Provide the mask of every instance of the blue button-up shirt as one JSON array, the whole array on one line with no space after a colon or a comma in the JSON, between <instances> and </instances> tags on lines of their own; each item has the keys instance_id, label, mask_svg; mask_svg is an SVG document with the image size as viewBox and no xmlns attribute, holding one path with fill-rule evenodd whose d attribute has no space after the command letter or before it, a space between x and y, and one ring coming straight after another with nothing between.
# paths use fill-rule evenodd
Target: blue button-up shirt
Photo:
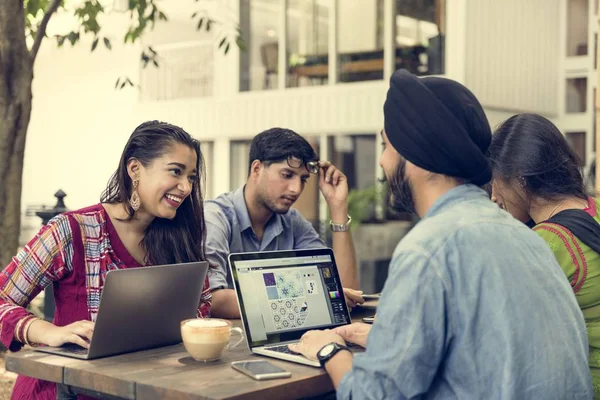
<instances>
[{"instance_id":1,"label":"blue button-up shirt","mask_svg":"<svg viewBox=\"0 0 600 400\"><path fill-rule=\"evenodd\" d=\"M437 200L427 214L396 247L379 304L377 318L368 337L366 353L355 356L351 372L345 375L338 389L338 399L545 399L592 399L593 392L587 360L588 344L584 320L569 283L546 243L536 234L490 201L484 191L473 185L463 185L453 189Z\"/></svg>"},{"instance_id":2,"label":"blue button-up shirt","mask_svg":"<svg viewBox=\"0 0 600 400\"><path fill-rule=\"evenodd\" d=\"M297 210L292 208L285 214L274 214L265 227L262 240L259 240L252 227L250 218L244 197L244 186L233 192L223 194L214 200L210 200L205 203L205 218L207 231L206 250L207 261L218 268L209 269L209 279L211 289L224 288L233 288L231 275L228 266L227 258L230 253L320 248L326 246L310 223Z\"/></svg>"}]
</instances>

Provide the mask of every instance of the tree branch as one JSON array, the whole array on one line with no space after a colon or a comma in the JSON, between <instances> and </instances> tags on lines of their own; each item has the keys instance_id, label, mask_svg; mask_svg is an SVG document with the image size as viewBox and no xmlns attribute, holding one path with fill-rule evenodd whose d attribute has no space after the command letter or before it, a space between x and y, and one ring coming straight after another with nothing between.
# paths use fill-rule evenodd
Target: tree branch
<instances>
[{"instance_id":1,"label":"tree branch","mask_svg":"<svg viewBox=\"0 0 600 400\"><path fill-rule=\"evenodd\" d=\"M61 0L52 0L47 9L43 17L38 30L31 50L31 54L32 62L34 62L36 57L42 41L45 36L48 23L51 17L57 10L61 3Z\"/></svg>"}]
</instances>

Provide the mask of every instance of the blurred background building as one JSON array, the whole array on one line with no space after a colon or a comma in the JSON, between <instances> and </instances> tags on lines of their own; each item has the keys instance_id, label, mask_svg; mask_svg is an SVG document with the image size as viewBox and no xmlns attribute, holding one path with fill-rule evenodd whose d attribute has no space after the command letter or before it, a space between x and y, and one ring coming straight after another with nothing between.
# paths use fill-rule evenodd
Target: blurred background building
<instances>
[{"instance_id":1,"label":"blurred background building","mask_svg":"<svg viewBox=\"0 0 600 400\"><path fill-rule=\"evenodd\" d=\"M160 2L170 20L156 25L154 32L135 45L119 45L130 18L118 12L120 0L110 1L117 11L106 17L103 27L114 36L112 51L100 47L90 54L91 38L73 48L57 48L51 40L45 41L36 63L33 108L25 159L23 205L53 203L52 195L59 187L69 194L67 205L72 209L95 203L119 159L120 153L131 131L144 120L161 119L181 126L201 141L207 168L207 198L240 187L247 177L249 142L254 135L275 125L290 128L307 137L323 159L330 159L347 174L352 189L368 191L382 174L376 162L381 149L378 135L383 125L382 107L391 73L401 67L419 75L441 75L460 81L470 88L482 102L492 127L518 112L537 112L549 118L560 127L584 162L590 164L594 151L597 18L596 1L582 0L226 0L210 1L172 0ZM386 212L385 207L370 207L362 218L366 221L355 234L360 256L366 269L381 268L410 224L405 217ZM312 179L296 206L312 223L327 219L326 208L319 198L317 183ZM230 33L238 23L247 46L243 51L233 45L226 54L218 47L222 35ZM198 19L190 16L201 9L223 24L208 32L196 30ZM140 66L140 52L149 44L158 52L159 68ZM49 36L67 31L72 21L60 14L50 23ZM39 226L39 219L24 218L22 238L26 241ZM114 82L121 76L128 76L140 87L114 90ZM362 280L379 287L383 279L372 274ZM375 220L379 223L372 230L367 222Z\"/></svg>"}]
</instances>

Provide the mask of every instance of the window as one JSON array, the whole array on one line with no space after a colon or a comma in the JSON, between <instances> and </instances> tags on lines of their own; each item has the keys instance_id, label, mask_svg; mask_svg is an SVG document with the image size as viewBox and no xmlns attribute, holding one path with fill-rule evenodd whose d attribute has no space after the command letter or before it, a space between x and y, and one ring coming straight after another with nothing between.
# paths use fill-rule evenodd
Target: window
<instances>
[{"instance_id":1,"label":"window","mask_svg":"<svg viewBox=\"0 0 600 400\"><path fill-rule=\"evenodd\" d=\"M417 75L444 74L445 68L445 0L396 0L396 18L395 63L396 69L403 68Z\"/></svg>"},{"instance_id":2,"label":"window","mask_svg":"<svg viewBox=\"0 0 600 400\"><path fill-rule=\"evenodd\" d=\"M568 57L579 56L584 56L588 54L589 5L589 0L567 0L567 46L566 53Z\"/></svg>"},{"instance_id":3,"label":"window","mask_svg":"<svg viewBox=\"0 0 600 400\"><path fill-rule=\"evenodd\" d=\"M240 90L245 91L277 89L278 60L279 14L280 0L241 0L240 5L240 27L247 42L247 51L241 53L241 75Z\"/></svg>"},{"instance_id":4,"label":"window","mask_svg":"<svg viewBox=\"0 0 600 400\"><path fill-rule=\"evenodd\" d=\"M156 46L158 68L151 63L146 66L140 69L140 96L142 101L153 101L212 96L213 91L214 53L212 40L205 42L194 42Z\"/></svg>"},{"instance_id":5,"label":"window","mask_svg":"<svg viewBox=\"0 0 600 400\"><path fill-rule=\"evenodd\" d=\"M288 0L286 13L287 23L287 44L288 66L287 87L295 87L327 84L328 79L329 5L317 0Z\"/></svg>"},{"instance_id":6,"label":"window","mask_svg":"<svg viewBox=\"0 0 600 400\"><path fill-rule=\"evenodd\" d=\"M249 160L250 140L243 140L241 141L232 141L230 144L230 189L235 190L245 184L248 176Z\"/></svg>"},{"instance_id":7,"label":"window","mask_svg":"<svg viewBox=\"0 0 600 400\"><path fill-rule=\"evenodd\" d=\"M380 36L383 31L383 23L382 0L346 0L337 2L338 6L337 14L338 28L337 34L338 54L338 78L340 82L347 82L383 79L383 43Z\"/></svg>"},{"instance_id":8,"label":"window","mask_svg":"<svg viewBox=\"0 0 600 400\"><path fill-rule=\"evenodd\" d=\"M567 79L566 96L566 113L585 113L587 109L586 105L587 103L587 78L583 77L573 78Z\"/></svg>"},{"instance_id":9,"label":"window","mask_svg":"<svg viewBox=\"0 0 600 400\"><path fill-rule=\"evenodd\" d=\"M374 208L373 199L369 198L370 194L374 195L374 186L376 182L376 176L377 136L373 134L366 134L362 135L350 135L329 137L330 161L345 174L348 180L349 189L354 192L349 200L349 210L353 218L360 220L368 220L373 218L374 214Z\"/></svg>"},{"instance_id":10,"label":"window","mask_svg":"<svg viewBox=\"0 0 600 400\"><path fill-rule=\"evenodd\" d=\"M571 147L575 152L579 158L582 166L586 166L586 132L567 132L566 137L567 141Z\"/></svg>"},{"instance_id":11,"label":"window","mask_svg":"<svg viewBox=\"0 0 600 400\"><path fill-rule=\"evenodd\" d=\"M202 155L204 159L204 174L206 178L206 182L204 188L201 188L203 192L204 199L210 199L214 197L213 188L212 175L211 175L215 167L213 161L213 142L205 141L201 141L201 149Z\"/></svg>"}]
</instances>

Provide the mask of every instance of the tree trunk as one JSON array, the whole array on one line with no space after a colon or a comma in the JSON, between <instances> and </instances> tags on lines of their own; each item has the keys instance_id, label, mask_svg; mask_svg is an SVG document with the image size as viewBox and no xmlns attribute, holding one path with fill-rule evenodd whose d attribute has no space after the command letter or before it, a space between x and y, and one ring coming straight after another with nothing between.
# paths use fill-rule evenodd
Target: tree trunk
<instances>
[{"instance_id":1,"label":"tree trunk","mask_svg":"<svg viewBox=\"0 0 600 400\"><path fill-rule=\"evenodd\" d=\"M23 161L27 130L30 119L32 98L33 62L26 45L23 4L22 0L0 0L0 268L4 267L10 260L17 250L20 227L21 203L21 192L23 165Z\"/></svg>"}]
</instances>

